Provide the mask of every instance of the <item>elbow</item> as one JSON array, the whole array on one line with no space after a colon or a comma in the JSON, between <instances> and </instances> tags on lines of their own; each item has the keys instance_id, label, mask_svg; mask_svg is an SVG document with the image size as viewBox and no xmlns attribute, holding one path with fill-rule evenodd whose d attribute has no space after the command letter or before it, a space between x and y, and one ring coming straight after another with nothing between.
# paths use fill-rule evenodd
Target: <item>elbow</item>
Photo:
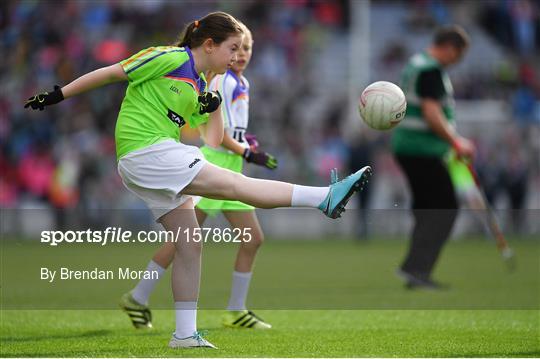
<instances>
[{"instance_id":1,"label":"elbow","mask_svg":"<svg viewBox=\"0 0 540 359\"><path fill-rule=\"evenodd\" d=\"M207 140L206 143L207 146L214 148L218 148L220 144L216 141L211 140Z\"/></svg>"},{"instance_id":2,"label":"elbow","mask_svg":"<svg viewBox=\"0 0 540 359\"><path fill-rule=\"evenodd\" d=\"M216 148L220 146L222 144L223 140L223 134L220 135L208 136L205 141L208 146Z\"/></svg>"}]
</instances>

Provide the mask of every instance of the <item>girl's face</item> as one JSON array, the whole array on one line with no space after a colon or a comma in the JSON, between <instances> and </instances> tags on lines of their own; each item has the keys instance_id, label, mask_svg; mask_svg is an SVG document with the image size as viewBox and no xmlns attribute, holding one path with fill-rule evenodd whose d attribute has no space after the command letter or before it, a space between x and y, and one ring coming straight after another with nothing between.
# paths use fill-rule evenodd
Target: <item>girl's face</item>
<instances>
[{"instance_id":1,"label":"girl's face","mask_svg":"<svg viewBox=\"0 0 540 359\"><path fill-rule=\"evenodd\" d=\"M232 66L232 70L237 73L242 73L247 67L250 61L252 54L252 50L253 42L252 37L250 32L247 32L244 36L242 44L238 51L237 56L237 60Z\"/></svg>"},{"instance_id":2,"label":"girl's face","mask_svg":"<svg viewBox=\"0 0 540 359\"><path fill-rule=\"evenodd\" d=\"M217 74L222 74L235 63L237 59L237 54L242 42L244 34L229 36L225 41L218 45L214 44L214 45L208 48L209 60L209 70Z\"/></svg>"}]
</instances>

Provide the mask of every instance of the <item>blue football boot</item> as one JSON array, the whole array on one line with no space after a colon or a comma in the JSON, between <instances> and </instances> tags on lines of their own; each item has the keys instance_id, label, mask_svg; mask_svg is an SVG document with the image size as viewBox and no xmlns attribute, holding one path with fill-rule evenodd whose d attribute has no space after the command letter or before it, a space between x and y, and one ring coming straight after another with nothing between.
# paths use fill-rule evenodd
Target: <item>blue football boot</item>
<instances>
[{"instance_id":1,"label":"blue football boot","mask_svg":"<svg viewBox=\"0 0 540 359\"><path fill-rule=\"evenodd\" d=\"M341 217L341 213L345 211L345 207L349 199L356 191L360 191L368 181L372 174L372 170L370 166L366 166L338 182L337 174L337 170L333 169L331 172L331 181L329 193L323 201L318 207L325 215L333 219Z\"/></svg>"}]
</instances>

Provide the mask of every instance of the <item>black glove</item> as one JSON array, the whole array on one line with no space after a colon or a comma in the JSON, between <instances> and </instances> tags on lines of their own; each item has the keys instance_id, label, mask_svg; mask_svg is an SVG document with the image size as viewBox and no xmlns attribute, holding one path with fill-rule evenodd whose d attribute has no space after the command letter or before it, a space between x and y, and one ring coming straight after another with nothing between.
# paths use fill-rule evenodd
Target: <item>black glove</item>
<instances>
[{"instance_id":1,"label":"black glove","mask_svg":"<svg viewBox=\"0 0 540 359\"><path fill-rule=\"evenodd\" d=\"M54 87L54 91L50 92L44 92L36 95L28 99L24 106L24 108L30 107L35 110L38 109L42 111L46 105L47 106L55 104L60 102L65 99L61 90L60 86L56 85Z\"/></svg>"},{"instance_id":2,"label":"black glove","mask_svg":"<svg viewBox=\"0 0 540 359\"><path fill-rule=\"evenodd\" d=\"M209 91L211 92L206 92L198 97L198 101L200 105L199 113L201 114L210 113L216 111L222 102L222 98L219 91Z\"/></svg>"},{"instance_id":3,"label":"black glove","mask_svg":"<svg viewBox=\"0 0 540 359\"><path fill-rule=\"evenodd\" d=\"M269 169L273 169L277 168L278 162L277 164L277 159L273 156L265 152L256 152L252 151L248 148L246 148L243 154L244 159L249 163L253 163L260 166L263 166Z\"/></svg>"}]
</instances>

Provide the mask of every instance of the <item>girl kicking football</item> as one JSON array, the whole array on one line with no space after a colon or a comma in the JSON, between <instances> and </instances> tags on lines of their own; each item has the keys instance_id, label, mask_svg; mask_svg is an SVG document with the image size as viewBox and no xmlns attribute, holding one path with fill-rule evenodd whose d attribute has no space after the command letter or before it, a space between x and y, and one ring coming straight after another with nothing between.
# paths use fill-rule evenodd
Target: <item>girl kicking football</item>
<instances>
[{"instance_id":1,"label":"girl kicking football","mask_svg":"<svg viewBox=\"0 0 540 359\"><path fill-rule=\"evenodd\" d=\"M250 178L207 162L198 147L185 145L180 142L180 129L186 124L201 131L204 140L210 147L218 147L223 141L223 121L218 112L208 115L217 110L221 102L220 93L208 91L204 72L223 74L235 63L244 35L240 24L229 13L217 12L188 24L177 46L162 46L150 47L119 63L93 71L80 77L62 88L56 85L53 91L37 94L26 102L25 107L42 110L63 100L113 82L129 81L117 120L115 135L119 174L127 188L145 201L157 220L168 230L176 233L179 227L193 231L198 225L192 195L221 200L236 200L260 208L293 207L312 207L320 209L327 217L336 218L340 216L349 198L364 185L372 171L368 165L339 182L334 177L330 187L301 186L283 182ZM172 290L175 303L176 329L169 342L169 347L215 347L197 332L196 323L197 304L199 292L202 243L185 239L174 242L175 248L172 272Z\"/></svg>"},{"instance_id":2,"label":"girl kicking football","mask_svg":"<svg viewBox=\"0 0 540 359\"><path fill-rule=\"evenodd\" d=\"M219 91L223 97L223 102L220 107L225 129L223 141L220 147L214 148L207 145L201 148L206 160L211 163L238 173L242 172L243 160L272 169L276 167L277 163L273 156L263 152L258 152L254 141L245 134L248 124L249 84L243 74L251 59L253 42L252 35L248 28L242 25L244 32L243 42L237 53L237 60L225 74L215 76L208 85L211 90ZM221 211L233 228L238 228L242 234L245 228L251 233L251 240L241 242L238 252L233 273L231 292L226 312L222 318L222 324L227 327L261 329L268 329L272 326L246 308L246 301L254 262L257 251L263 241L263 233L253 207L238 201L217 200L204 198L196 205L196 215L199 225L203 224L208 215L214 215ZM173 261L175 250L174 243L165 243L155 254L145 270L150 273L158 273L157 277L140 280L133 290L121 297L120 305L130 318L135 328L152 328L152 318L148 303L149 297L161 276Z\"/></svg>"}]
</instances>

